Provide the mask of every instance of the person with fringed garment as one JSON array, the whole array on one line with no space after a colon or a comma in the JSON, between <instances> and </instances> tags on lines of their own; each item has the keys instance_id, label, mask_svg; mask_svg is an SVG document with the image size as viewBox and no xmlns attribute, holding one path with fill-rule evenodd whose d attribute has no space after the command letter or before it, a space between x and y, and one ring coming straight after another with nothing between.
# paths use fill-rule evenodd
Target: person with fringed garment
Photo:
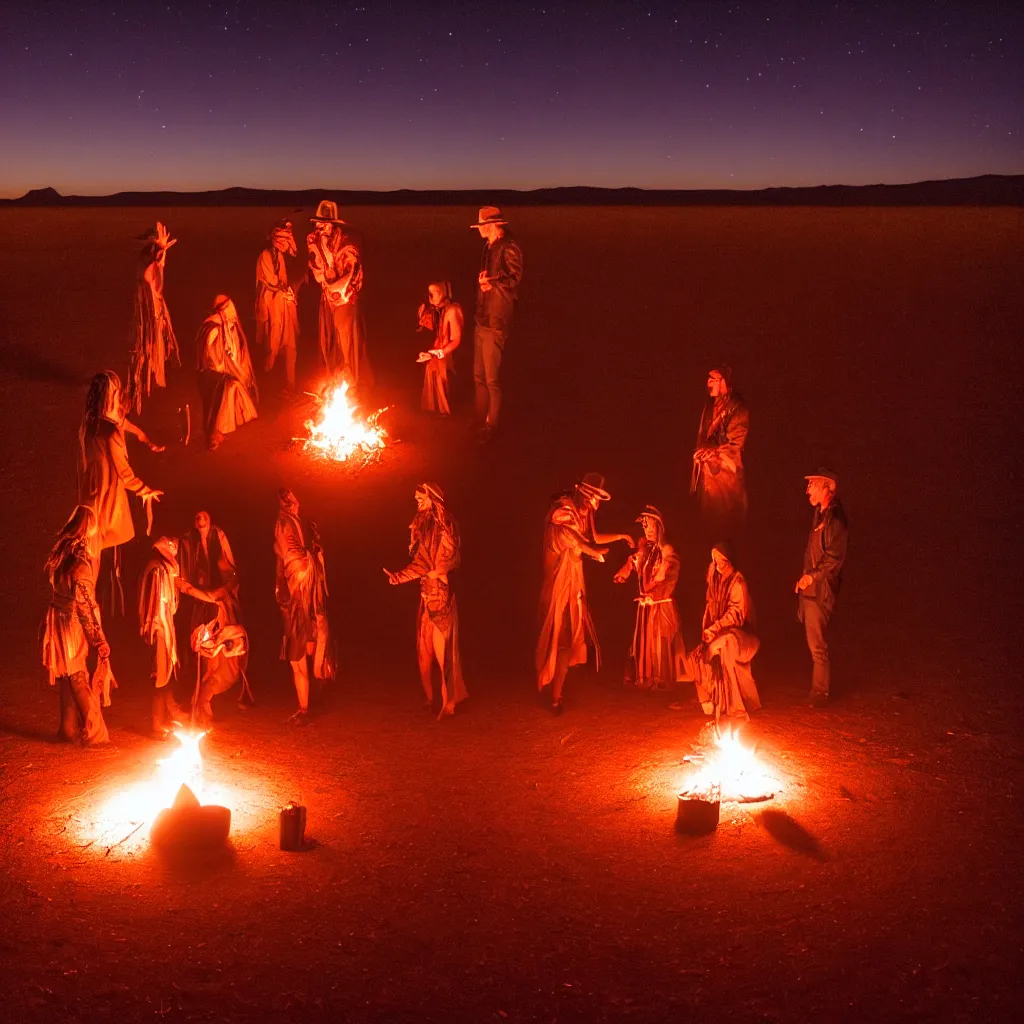
<instances>
[{"instance_id":1,"label":"person with fringed garment","mask_svg":"<svg viewBox=\"0 0 1024 1024\"><path fill-rule=\"evenodd\" d=\"M179 601L178 585L177 539L161 535L153 545L151 557L144 568L140 578L138 607L141 637L154 649L154 691L152 701L152 731L157 738L165 738L173 729L174 723L185 724L188 716L177 704L173 696L172 680L176 677L179 664L175 625L175 617Z\"/></svg>"},{"instance_id":2,"label":"person with fringed garment","mask_svg":"<svg viewBox=\"0 0 1024 1024\"><path fill-rule=\"evenodd\" d=\"M296 363L299 328L296 293L289 280L285 256L295 256L297 250L291 223L286 219L278 222L272 230L267 245L261 253L256 266L256 300L257 344L265 347L265 372L271 372L280 353L284 355L287 391L294 391L296 384Z\"/></svg>"},{"instance_id":3,"label":"person with fringed garment","mask_svg":"<svg viewBox=\"0 0 1024 1024\"><path fill-rule=\"evenodd\" d=\"M392 585L419 580L420 598L417 620L417 655L426 708L433 709L432 671L435 660L439 666L441 681L441 707L439 717L454 714L456 705L468 696L462 674L459 644L458 609L449 576L460 564L460 541L458 525L446 508L443 491L436 483L424 482L415 489L417 511L410 525L409 564L397 572L384 571Z\"/></svg>"}]
</instances>

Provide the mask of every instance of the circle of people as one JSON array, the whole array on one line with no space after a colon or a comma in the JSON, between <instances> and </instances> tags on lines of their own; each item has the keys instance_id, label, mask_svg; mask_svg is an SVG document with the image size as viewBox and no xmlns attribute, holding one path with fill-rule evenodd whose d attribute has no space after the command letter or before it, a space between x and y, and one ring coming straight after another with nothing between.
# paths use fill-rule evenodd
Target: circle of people
<instances>
[{"instance_id":1,"label":"circle of people","mask_svg":"<svg viewBox=\"0 0 1024 1024\"><path fill-rule=\"evenodd\" d=\"M589 473L555 498L545 518L536 673L538 693L554 714L561 714L567 670L587 662L589 648L600 666L600 650L587 603L583 558L604 562L612 544L624 542L631 552L613 578L618 584L637 576L636 619L625 679L638 687L662 689L692 681L704 713L715 718L744 721L761 706L750 663L760 647L749 591L727 540L712 546L700 643L686 652L674 597L680 560L667 540L662 513L649 504L637 518L643 536L599 533L594 516L610 495L600 474ZM120 549L136 535L127 494L140 498L151 534L154 504L163 494L136 477L128 457L126 436L161 451L131 419L154 389L166 387L167 365L181 360L163 290L167 253L176 243L163 223L144 233L135 293L133 342L126 385L111 369L96 374L90 384L79 434L79 501L44 563L53 589L42 633L42 662L60 695L60 739L94 745L110 741L102 711L116 686L96 586L123 607ZM213 719L212 699L240 686L240 704L253 702L245 671L250 642L241 621L237 573L229 539L204 510L184 537L159 536L138 583L140 633L153 652L152 728L162 738L184 721L208 730ZM311 219L305 272L291 275L285 257L297 255L292 220L276 222L256 266L257 342L264 347L267 374L283 356L286 392L294 390L298 335L297 290L307 280L320 285L318 341L328 377L359 389L373 384L359 299L364 279L360 247L332 200L323 200ZM426 708L450 716L467 695L460 660L457 601L450 580L460 561L459 530L440 485L425 480L416 489L407 566L385 573L390 584L419 583L416 647ZM299 500L282 488L274 536L275 594L284 625L280 657L290 663L298 707L290 722L308 723L311 679L332 679L337 669L328 618L326 563L316 524L300 515ZM470 226L483 238L473 333L474 431L484 445L494 439L500 425L500 370L523 271L523 253L500 209L487 205ZM743 454L750 411L732 386L732 370L721 364L711 369L693 457L691 487L707 529L715 537L733 537L747 515ZM821 467L804 478L813 514L801 572L794 589L813 665L810 699L816 705L829 699L830 661L826 631L840 588L849 532L834 473ZM197 365L205 437L211 451L257 414L259 396L246 337L231 298L219 294L197 337ZM433 339L416 357L424 365L423 411L449 416L452 354L461 342L464 319L449 282L431 282L416 321ZM184 596L189 602L189 657L196 661L196 681L189 710L178 706L171 686L181 664L174 620Z\"/></svg>"}]
</instances>

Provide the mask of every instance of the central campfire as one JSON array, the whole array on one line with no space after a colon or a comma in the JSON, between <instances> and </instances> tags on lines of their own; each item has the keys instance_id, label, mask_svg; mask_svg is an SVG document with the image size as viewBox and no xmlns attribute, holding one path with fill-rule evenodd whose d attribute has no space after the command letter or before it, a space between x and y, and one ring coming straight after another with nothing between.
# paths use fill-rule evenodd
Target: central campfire
<instances>
[{"instance_id":1,"label":"central campfire","mask_svg":"<svg viewBox=\"0 0 1024 1024\"><path fill-rule=\"evenodd\" d=\"M770 800L782 787L778 779L772 777L758 759L753 750L742 745L737 731L727 729L716 736L704 755L691 755L684 759L691 763L701 763L701 767L688 779L680 794L681 799L717 802L749 803Z\"/></svg>"},{"instance_id":2,"label":"central campfire","mask_svg":"<svg viewBox=\"0 0 1024 1024\"><path fill-rule=\"evenodd\" d=\"M303 440L303 450L317 456L343 462L360 460L364 463L379 458L386 446L387 432L379 423L379 418L389 407L383 407L364 420L359 416L359 410L349 397L349 382L328 385L319 395L308 392L319 405L318 416L306 420L304 426L308 435Z\"/></svg>"}]
</instances>

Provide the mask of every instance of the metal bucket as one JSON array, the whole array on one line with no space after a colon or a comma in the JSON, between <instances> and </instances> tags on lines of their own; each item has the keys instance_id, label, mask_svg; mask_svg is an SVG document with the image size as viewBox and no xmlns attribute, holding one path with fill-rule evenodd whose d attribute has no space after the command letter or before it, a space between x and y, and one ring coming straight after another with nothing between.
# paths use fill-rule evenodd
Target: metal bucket
<instances>
[{"instance_id":1,"label":"metal bucket","mask_svg":"<svg viewBox=\"0 0 1024 1024\"><path fill-rule=\"evenodd\" d=\"M306 807L291 802L280 811L280 849L287 851L302 851L305 845Z\"/></svg>"},{"instance_id":2,"label":"metal bucket","mask_svg":"<svg viewBox=\"0 0 1024 1024\"><path fill-rule=\"evenodd\" d=\"M716 829L720 819L720 800L716 799L705 800L688 795L680 794L678 800L676 827L678 831L690 835L703 835L711 833Z\"/></svg>"}]
</instances>

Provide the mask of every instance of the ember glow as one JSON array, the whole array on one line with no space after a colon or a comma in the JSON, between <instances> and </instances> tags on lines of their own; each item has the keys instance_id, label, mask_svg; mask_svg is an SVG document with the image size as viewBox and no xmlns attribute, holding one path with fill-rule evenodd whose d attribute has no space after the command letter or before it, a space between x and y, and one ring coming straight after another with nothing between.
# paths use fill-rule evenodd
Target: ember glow
<instances>
[{"instance_id":1,"label":"ember glow","mask_svg":"<svg viewBox=\"0 0 1024 1024\"><path fill-rule=\"evenodd\" d=\"M771 776L752 750L741 744L737 731L727 730L718 736L714 744L705 755L691 755L685 759L691 763L703 762L699 770L687 780L679 796L690 799L714 800L717 795L721 802L756 802L771 799L782 787L778 779Z\"/></svg>"},{"instance_id":2,"label":"ember glow","mask_svg":"<svg viewBox=\"0 0 1024 1024\"><path fill-rule=\"evenodd\" d=\"M387 432L378 424L379 417L386 411L387 406L378 410L364 421L359 415L358 409L348 398L349 385L346 380L339 384L328 386L321 396L314 396L321 405L317 417L306 420L304 425L308 436L304 439L303 450L336 461L361 460L365 462L378 457L386 446Z\"/></svg>"}]
</instances>

